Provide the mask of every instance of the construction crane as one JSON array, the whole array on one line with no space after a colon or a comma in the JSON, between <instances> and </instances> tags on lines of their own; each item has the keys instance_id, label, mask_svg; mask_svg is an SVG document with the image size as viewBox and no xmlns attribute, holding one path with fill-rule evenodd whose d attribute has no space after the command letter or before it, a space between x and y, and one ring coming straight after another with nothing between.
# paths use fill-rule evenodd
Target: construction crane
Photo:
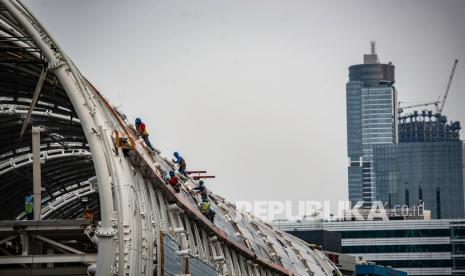
<instances>
[{"instance_id":1,"label":"construction crane","mask_svg":"<svg viewBox=\"0 0 465 276\"><path fill-rule=\"evenodd\" d=\"M417 104L399 107L398 110L399 115L401 113L406 109L417 107L429 106L430 105L435 105L436 109L436 113L442 113L445 104L455 72L457 64L458 64L458 59L455 59L453 65L449 78L449 80L443 96L441 101L442 92L441 94L436 101ZM402 102L399 102L399 106L400 104Z\"/></svg>"},{"instance_id":2,"label":"construction crane","mask_svg":"<svg viewBox=\"0 0 465 276\"><path fill-rule=\"evenodd\" d=\"M458 59L455 59L453 65L448 82L446 89L443 97L441 101L441 94L438 99L437 101L439 105L440 102L440 106L437 105L437 113L442 113L447 97L449 92L450 88L454 75L456 67L458 63Z\"/></svg>"}]
</instances>

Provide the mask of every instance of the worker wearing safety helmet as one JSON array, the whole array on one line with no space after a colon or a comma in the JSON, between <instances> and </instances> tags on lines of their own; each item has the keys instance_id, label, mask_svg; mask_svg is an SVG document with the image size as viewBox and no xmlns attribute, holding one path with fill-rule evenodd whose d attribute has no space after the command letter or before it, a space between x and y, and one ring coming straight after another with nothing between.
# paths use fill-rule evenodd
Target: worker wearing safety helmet
<instances>
[{"instance_id":1,"label":"worker wearing safety helmet","mask_svg":"<svg viewBox=\"0 0 465 276\"><path fill-rule=\"evenodd\" d=\"M135 122L135 126L138 133L142 138L147 146L150 150L155 151L148 137L149 135L146 128L145 124L142 122L141 118L136 118Z\"/></svg>"},{"instance_id":2,"label":"worker wearing safety helmet","mask_svg":"<svg viewBox=\"0 0 465 276\"><path fill-rule=\"evenodd\" d=\"M210 206L211 206L209 201L208 200L204 200L200 205L199 208L203 215L213 223L214 223L214 219L216 214L215 211L212 210Z\"/></svg>"},{"instance_id":3,"label":"worker wearing safety helmet","mask_svg":"<svg viewBox=\"0 0 465 276\"><path fill-rule=\"evenodd\" d=\"M174 190L178 193L180 192L180 184L178 179L174 171L170 171L169 174L170 179L169 177L168 183L172 186Z\"/></svg>"},{"instance_id":4,"label":"worker wearing safety helmet","mask_svg":"<svg viewBox=\"0 0 465 276\"><path fill-rule=\"evenodd\" d=\"M177 164L178 164L179 168L178 169L179 173L180 173L185 176L187 176L186 169L186 163L184 159L180 156L178 152L174 152L173 156L174 154L175 159L172 159L173 162Z\"/></svg>"},{"instance_id":5,"label":"worker wearing safety helmet","mask_svg":"<svg viewBox=\"0 0 465 276\"><path fill-rule=\"evenodd\" d=\"M202 201L204 201L208 200L208 193L205 186L204 185L204 181L202 180L200 180L198 186L192 189L198 194L201 195Z\"/></svg>"}]
</instances>

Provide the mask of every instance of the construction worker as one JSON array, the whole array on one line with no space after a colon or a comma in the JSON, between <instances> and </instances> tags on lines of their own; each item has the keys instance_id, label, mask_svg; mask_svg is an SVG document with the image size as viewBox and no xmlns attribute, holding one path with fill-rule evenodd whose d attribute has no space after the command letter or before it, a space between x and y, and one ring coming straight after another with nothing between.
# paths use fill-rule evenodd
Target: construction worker
<instances>
[{"instance_id":1,"label":"construction worker","mask_svg":"<svg viewBox=\"0 0 465 276\"><path fill-rule=\"evenodd\" d=\"M174 154L173 154L176 159L172 159L173 162L177 164L178 164L178 172L187 177L186 168L186 163L184 159L180 156L178 152L174 152Z\"/></svg>"},{"instance_id":2,"label":"construction worker","mask_svg":"<svg viewBox=\"0 0 465 276\"><path fill-rule=\"evenodd\" d=\"M87 206L86 207L84 211L83 218L83 219L93 221L94 215L91 209Z\"/></svg>"},{"instance_id":3,"label":"construction worker","mask_svg":"<svg viewBox=\"0 0 465 276\"><path fill-rule=\"evenodd\" d=\"M121 147L122 151L124 156L127 157L129 156L129 153L132 148L131 144L127 136L123 135L124 136L120 137L120 142L119 140Z\"/></svg>"},{"instance_id":4,"label":"construction worker","mask_svg":"<svg viewBox=\"0 0 465 276\"><path fill-rule=\"evenodd\" d=\"M33 196L31 191L29 191L26 193L25 200L25 209L26 219L28 220L32 220L34 219L33 208Z\"/></svg>"},{"instance_id":5,"label":"construction worker","mask_svg":"<svg viewBox=\"0 0 465 276\"><path fill-rule=\"evenodd\" d=\"M169 174L170 178L169 178L168 182L173 188L176 192L177 193L181 192L180 191L180 184L178 179L174 171L170 171Z\"/></svg>"},{"instance_id":6,"label":"construction worker","mask_svg":"<svg viewBox=\"0 0 465 276\"><path fill-rule=\"evenodd\" d=\"M195 194L197 194L201 196L202 201L208 201L208 193L205 186L204 185L204 181L202 180L200 180L198 186L192 189L197 193Z\"/></svg>"},{"instance_id":7,"label":"construction worker","mask_svg":"<svg viewBox=\"0 0 465 276\"><path fill-rule=\"evenodd\" d=\"M207 199L200 204L200 209L203 215L213 223L214 223L214 219L216 214L210 207L210 203Z\"/></svg>"},{"instance_id":8,"label":"construction worker","mask_svg":"<svg viewBox=\"0 0 465 276\"><path fill-rule=\"evenodd\" d=\"M136 118L135 122L135 126L138 133L142 138L147 146L151 151L155 151L148 137L149 135L146 128L145 124L142 122L141 118Z\"/></svg>"}]
</instances>

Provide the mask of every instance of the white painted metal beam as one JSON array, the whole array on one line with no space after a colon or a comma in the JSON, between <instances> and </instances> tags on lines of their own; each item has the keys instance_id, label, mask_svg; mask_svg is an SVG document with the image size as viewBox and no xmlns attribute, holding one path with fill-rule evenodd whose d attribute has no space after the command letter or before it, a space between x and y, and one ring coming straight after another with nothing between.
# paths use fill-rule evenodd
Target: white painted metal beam
<instances>
[{"instance_id":1,"label":"white painted metal beam","mask_svg":"<svg viewBox=\"0 0 465 276\"><path fill-rule=\"evenodd\" d=\"M25 256L19 255L4 256L0 256L0 265L15 264L27 264L50 263L67 263L80 262L91 263L96 261L96 254L90 253L88 254L66 254L44 255L29 255Z\"/></svg>"},{"instance_id":2,"label":"white painted metal beam","mask_svg":"<svg viewBox=\"0 0 465 276\"><path fill-rule=\"evenodd\" d=\"M33 236L37 239L47 243L54 246L68 251L75 254L82 254L80 255L86 254L86 253L71 247L60 243L52 240L43 236L39 235L38 235Z\"/></svg>"},{"instance_id":3,"label":"white painted metal beam","mask_svg":"<svg viewBox=\"0 0 465 276\"><path fill-rule=\"evenodd\" d=\"M58 149L48 150L40 152L40 158L41 162L48 160L63 158L74 156L81 157L89 157L92 155L89 151L82 149L74 149ZM12 170L17 169L30 164L33 163L33 153L28 153L30 154L26 154L12 158L1 163L0 164L0 176Z\"/></svg>"},{"instance_id":4,"label":"white painted metal beam","mask_svg":"<svg viewBox=\"0 0 465 276\"><path fill-rule=\"evenodd\" d=\"M44 66L38 80L32 99L30 106L25 119L24 119L22 127L20 134L20 138L22 138L31 118L33 109L34 109L39 97L43 84L46 78L48 69L46 64L44 64Z\"/></svg>"}]
</instances>

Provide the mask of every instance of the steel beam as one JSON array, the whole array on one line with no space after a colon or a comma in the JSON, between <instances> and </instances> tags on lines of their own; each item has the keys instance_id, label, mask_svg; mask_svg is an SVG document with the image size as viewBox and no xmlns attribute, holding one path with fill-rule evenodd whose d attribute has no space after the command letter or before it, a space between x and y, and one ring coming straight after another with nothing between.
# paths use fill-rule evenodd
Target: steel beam
<instances>
[{"instance_id":1,"label":"steel beam","mask_svg":"<svg viewBox=\"0 0 465 276\"><path fill-rule=\"evenodd\" d=\"M87 267L85 266L77 267L79 266L72 267L68 267L35 268L31 270L30 268L10 268L0 269L0 276L23 275L33 276L54 275L60 276L71 275L75 276L76 275L86 275Z\"/></svg>"},{"instance_id":2,"label":"steel beam","mask_svg":"<svg viewBox=\"0 0 465 276\"><path fill-rule=\"evenodd\" d=\"M36 86L32 99L31 103L29 107L28 112L24 121L23 122L22 128L20 134L20 138L22 138L27 127L30 121L32 114L32 112L36 105L44 82L45 81L48 69L46 64L44 64L43 68Z\"/></svg>"},{"instance_id":3,"label":"steel beam","mask_svg":"<svg viewBox=\"0 0 465 276\"><path fill-rule=\"evenodd\" d=\"M18 255L4 256L0 256L0 265L13 264L24 264L47 263L67 263L80 262L91 263L96 261L96 254L92 253L87 254L66 254L44 255L30 255L26 256Z\"/></svg>"},{"instance_id":4,"label":"steel beam","mask_svg":"<svg viewBox=\"0 0 465 276\"><path fill-rule=\"evenodd\" d=\"M47 238L40 235L35 235L35 238L40 240L44 242L54 246L68 251L77 254L84 254L86 253L81 251L66 245L60 243Z\"/></svg>"},{"instance_id":5,"label":"steel beam","mask_svg":"<svg viewBox=\"0 0 465 276\"><path fill-rule=\"evenodd\" d=\"M34 234L54 233L54 234L62 232L70 232L74 233L83 232L83 229L91 223L87 220L42 220L38 221L18 220L10 220L8 221L0 221L0 234L8 235L9 232L13 234L18 232L18 230L29 233Z\"/></svg>"},{"instance_id":6,"label":"steel beam","mask_svg":"<svg viewBox=\"0 0 465 276\"><path fill-rule=\"evenodd\" d=\"M83 149L69 149L67 150L63 149L54 149L50 150L47 150L40 152L40 159L46 161L44 160L49 160L74 156L83 157L90 157L92 154L88 151ZM33 162L33 154L25 154L20 156L12 158L1 163L0 164L0 176L10 171L27 165Z\"/></svg>"},{"instance_id":7,"label":"steel beam","mask_svg":"<svg viewBox=\"0 0 465 276\"><path fill-rule=\"evenodd\" d=\"M11 240L15 239L17 236L18 235L13 235L8 237L7 237L1 240L0 241L0 245Z\"/></svg>"}]
</instances>

